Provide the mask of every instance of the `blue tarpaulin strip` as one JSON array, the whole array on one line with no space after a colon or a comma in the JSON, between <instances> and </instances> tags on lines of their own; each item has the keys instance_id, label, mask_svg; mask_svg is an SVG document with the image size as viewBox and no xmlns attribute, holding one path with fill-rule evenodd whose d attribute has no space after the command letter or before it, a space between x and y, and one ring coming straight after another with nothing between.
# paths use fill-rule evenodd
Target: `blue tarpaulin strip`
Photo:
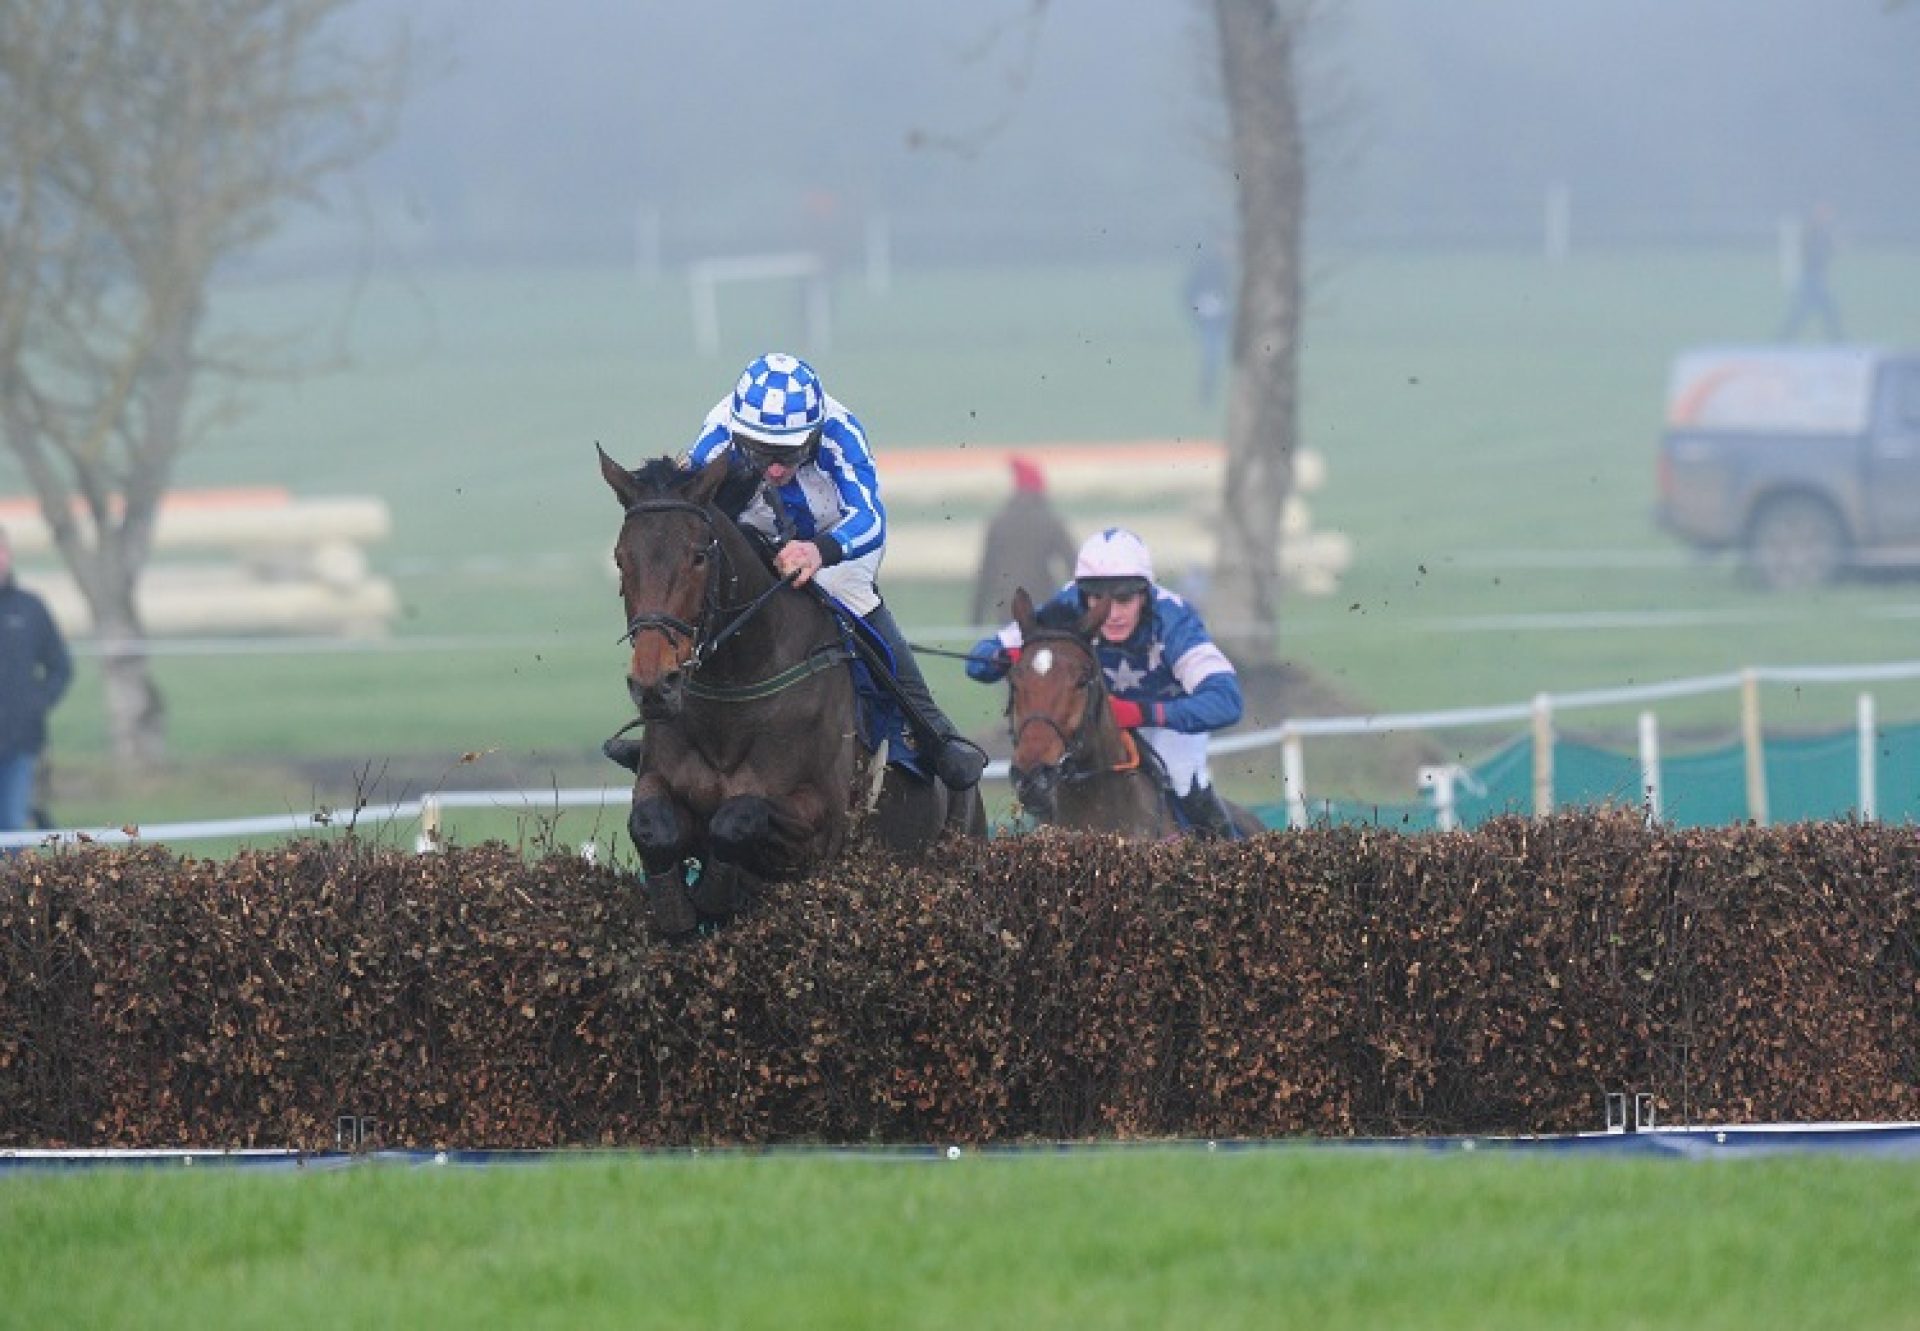
<instances>
[{"instance_id":1,"label":"blue tarpaulin strip","mask_svg":"<svg viewBox=\"0 0 1920 1331\"><path fill-rule=\"evenodd\" d=\"M1497 1152L1709 1158L1747 1158L1813 1152L1920 1158L1920 1123L1828 1123L1656 1128L1637 1131L1531 1136L1453 1136L1398 1138L1293 1138L1115 1143L1031 1143L979 1146L918 1145L889 1148L810 1146L754 1148L463 1150L402 1149L347 1152L148 1150L0 1150L0 1173L54 1172L102 1168L200 1168L288 1171L380 1166L421 1168L521 1166L628 1158L649 1161L776 1157L919 1161L1136 1151L1236 1152L1317 1149L1440 1153Z\"/></svg>"}]
</instances>

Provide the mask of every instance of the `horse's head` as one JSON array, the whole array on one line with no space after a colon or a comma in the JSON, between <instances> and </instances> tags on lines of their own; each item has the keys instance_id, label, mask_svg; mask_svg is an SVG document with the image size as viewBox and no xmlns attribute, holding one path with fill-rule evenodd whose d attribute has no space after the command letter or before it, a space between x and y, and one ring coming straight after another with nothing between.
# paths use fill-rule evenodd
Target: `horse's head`
<instances>
[{"instance_id":1,"label":"horse's head","mask_svg":"<svg viewBox=\"0 0 1920 1331\"><path fill-rule=\"evenodd\" d=\"M627 674L628 692L643 716L653 720L677 715L684 705L684 684L719 601L722 558L719 522L726 521L710 502L728 472L724 456L697 472L684 472L669 458L658 459L631 473L600 450L601 473L620 500L626 514L613 550L632 650Z\"/></svg>"},{"instance_id":2,"label":"horse's head","mask_svg":"<svg viewBox=\"0 0 1920 1331\"><path fill-rule=\"evenodd\" d=\"M1015 745L1009 769L1020 804L1044 821L1053 817L1059 782L1081 750L1087 733L1104 722L1105 682L1090 638L1108 612L1104 601L1089 607L1085 615L1069 624L1043 622L1035 612L1030 595L1022 588L1016 592L1011 609L1022 634L1023 649L1008 675L1010 687L1009 713Z\"/></svg>"}]
</instances>

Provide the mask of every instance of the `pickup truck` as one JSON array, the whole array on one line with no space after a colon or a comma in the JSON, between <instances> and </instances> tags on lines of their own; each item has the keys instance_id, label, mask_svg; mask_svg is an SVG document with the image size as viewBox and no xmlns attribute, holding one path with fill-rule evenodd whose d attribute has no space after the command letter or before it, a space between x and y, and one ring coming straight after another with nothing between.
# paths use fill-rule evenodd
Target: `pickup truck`
<instances>
[{"instance_id":1,"label":"pickup truck","mask_svg":"<svg viewBox=\"0 0 1920 1331\"><path fill-rule=\"evenodd\" d=\"M1693 349L1673 361L1658 472L1658 521L1663 528L1704 551L1736 549L1757 581L1776 590L1820 585L1851 569L1920 564L1920 352L1849 346L1806 348L1768 346Z\"/></svg>"}]
</instances>

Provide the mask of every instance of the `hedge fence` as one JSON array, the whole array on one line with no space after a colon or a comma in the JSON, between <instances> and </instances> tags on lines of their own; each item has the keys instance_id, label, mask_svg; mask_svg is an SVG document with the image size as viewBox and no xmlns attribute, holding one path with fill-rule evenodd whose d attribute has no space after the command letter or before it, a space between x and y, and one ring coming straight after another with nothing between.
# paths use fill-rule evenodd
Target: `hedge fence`
<instances>
[{"instance_id":1,"label":"hedge fence","mask_svg":"<svg viewBox=\"0 0 1920 1331\"><path fill-rule=\"evenodd\" d=\"M1559 1132L1599 1127L1606 1092L1652 1092L1662 1121L1920 1120L1920 838L1913 829L1852 823L1666 832L1605 813L1496 821L1472 833L1416 836L1350 827L1272 834L1248 843L1144 845L1058 834L945 847L936 864L859 856L811 881L774 888L753 913L707 939L671 946L650 934L628 875L562 855L530 863L501 845L427 855L315 842L216 861L177 858L160 848L42 852L0 860L0 1146L333 1147L339 1116L375 1119L381 1145L491 1147Z\"/></svg>"}]
</instances>

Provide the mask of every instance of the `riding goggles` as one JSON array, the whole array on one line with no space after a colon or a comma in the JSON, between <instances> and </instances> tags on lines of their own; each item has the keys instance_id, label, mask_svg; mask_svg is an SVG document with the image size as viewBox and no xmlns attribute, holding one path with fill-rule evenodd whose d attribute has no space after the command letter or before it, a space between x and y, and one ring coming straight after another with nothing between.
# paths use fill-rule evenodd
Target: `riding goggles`
<instances>
[{"instance_id":1,"label":"riding goggles","mask_svg":"<svg viewBox=\"0 0 1920 1331\"><path fill-rule=\"evenodd\" d=\"M817 454L820 433L817 429L809 433L798 445L772 445L738 432L730 433L730 444L756 472L764 473L768 467L776 464L796 468L812 461Z\"/></svg>"}]
</instances>

